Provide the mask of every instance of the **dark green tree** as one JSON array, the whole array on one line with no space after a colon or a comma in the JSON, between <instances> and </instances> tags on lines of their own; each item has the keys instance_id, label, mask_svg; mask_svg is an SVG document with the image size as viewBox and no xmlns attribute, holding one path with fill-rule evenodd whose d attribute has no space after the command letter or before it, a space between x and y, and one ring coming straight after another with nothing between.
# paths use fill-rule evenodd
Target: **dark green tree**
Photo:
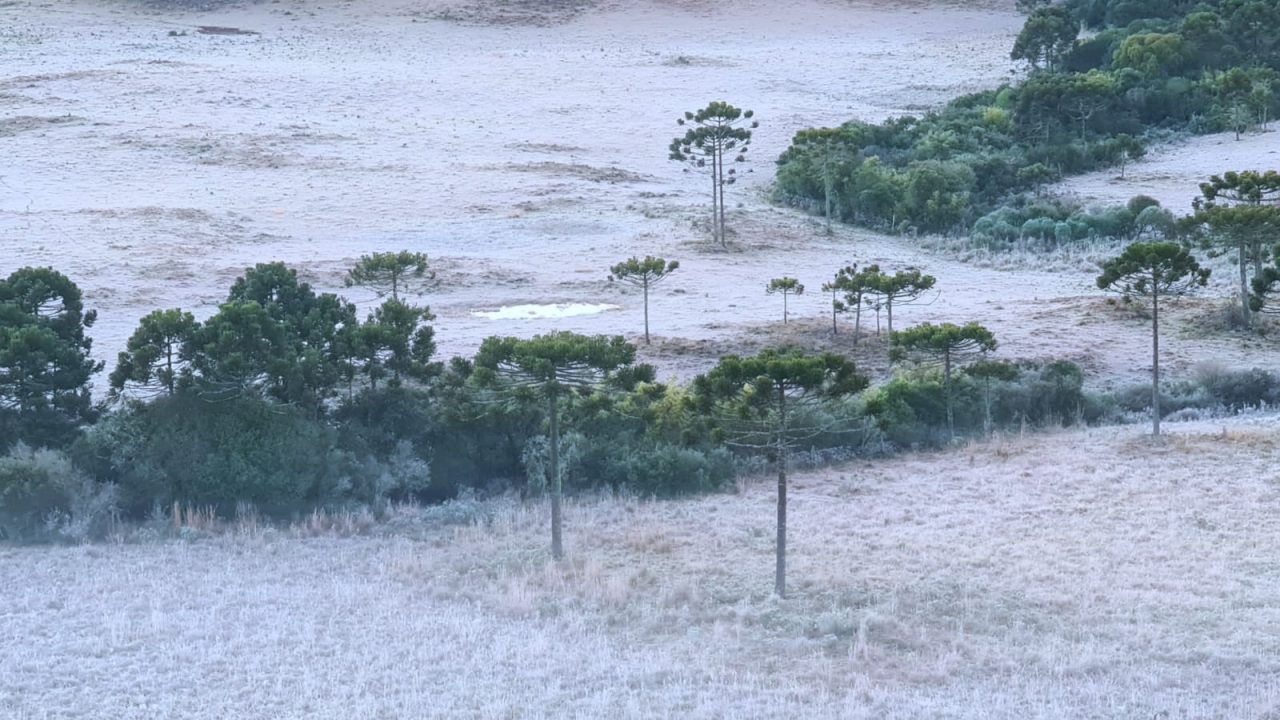
<instances>
[{"instance_id":1,"label":"dark green tree","mask_svg":"<svg viewBox=\"0 0 1280 720\"><path fill-rule=\"evenodd\" d=\"M1080 26L1062 6L1044 6L1033 9L1016 39L1010 55L1013 60L1023 60L1029 63L1034 70L1044 69L1053 70L1058 68L1075 43Z\"/></svg>"},{"instance_id":2,"label":"dark green tree","mask_svg":"<svg viewBox=\"0 0 1280 720\"><path fill-rule=\"evenodd\" d=\"M252 390L285 403L302 405L314 414L320 414L344 373L351 329L358 325L355 306L330 293L317 294L307 283L299 281L295 271L278 262L256 265L234 283L226 304L195 333L184 351L206 393L231 394Z\"/></svg>"},{"instance_id":3,"label":"dark green tree","mask_svg":"<svg viewBox=\"0 0 1280 720\"><path fill-rule=\"evenodd\" d=\"M81 290L69 279L51 268L27 268L16 270L0 283L0 451L20 440L34 447L63 445L75 438L80 427L94 419L90 391L91 377L103 367L90 356L92 342L84 332L96 321L96 311L84 309Z\"/></svg>"},{"instance_id":4,"label":"dark green tree","mask_svg":"<svg viewBox=\"0 0 1280 720\"><path fill-rule=\"evenodd\" d=\"M770 295L777 294L781 294L783 298L784 308L784 324L788 323L788 295L802 295L805 289L803 284L800 284L797 279L788 277L771 279L766 288L766 293Z\"/></svg>"},{"instance_id":5,"label":"dark green tree","mask_svg":"<svg viewBox=\"0 0 1280 720\"><path fill-rule=\"evenodd\" d=\"M1275 202L1280 199L1280 173L1273 171L1244 171L1212 176L1209 181L1200 185L1201 196L1194 201L1195 212L1187 221L1191 228L1199 233L1214 252L1225 252L1229 249L1235 250L1238 268L1241 311L1246 324L1250 324L1251 304L1250 265L1253 278L1261 277L1270 246L1280 235L1280 207Z\"/></svg>"},{"instance_id":6,"label":"dark green tree","mask_svg":"<svg viewBox=\"0 0 1280 720\"><path fill-rule=\"evenodd\" d=\"M1118 292L1127 295L1151 298L1152 322L1152 391L1153 435L1159 436L1161 419L1159 385L1159 302L1161 297L1186 295L1207 284L1210 271L1201 267L1187 249L1175 243L1135 243L1130 245L1118 256L1107 261L1096 282L1100 289Z\"/></svg>"},{"instance_id":7,"label":"dark green tree","mask_svg":"<svg viewBox=\"0 0 1280 720\"><path fill-rule=\"evenodd\" d=\"M429 270L428 259L425 254L407 251L397 252L377 252L362 256L354 267L348 271L345 281L346 287L359 286L372 288L380 297L390 294L392 299L399 301L401 292L420 292L428 287L435 278L435 273Z\"/></svg>"},{"instance_id":8,"label":"dark green tree","mask_svg":"<svg viewBox=\"0 0 1280 720\"><path fill-rule=\"evenodd\" d=\"M996 349L997 345L994 335L986 328L975 322L961 326L950 323L938 325L926 323L895 333L892 337L894 359L901 359L911 355L917 355L929 362L941 364L943 371L947 421L949 438L955 439L952 381L953 368L962 367Z\"/></svg>"},{"instance_id":9,"label":"dark green tree","mask_svg":"<svg viewBox=\"0 0 1280 720\"><path fill-rule=\"evenodd\" d=\"M489 337L483 342L475 360L476 372L485 374L489 383L504 390L516 400L527 403L540 402L545 404L548 429L548 486L551 498L551 549L553 557L558 560L564 556L561 527L561 501L562 491L560 467L561 403L570 401L575 395L588 394L605 386L611 377L634 363L635 349L620 336L585 336L565 331L524 340L510 337Z\"/></svg>"},{"instance_id":10,"label":"dark green tree","mask_svg":"<svg viewBox=\"0 0 1280 720\"><path fill-rule=\"evenodd\" d=\"M684 136L673 139L669 147L669 159L689 164L692 168L709 170L713 186L712 225L713 237L723 248L727 243L725 228L725 188L736 181L736 170L731 164L745 162L752 136L752 130L758 127L753 111L740 109L722 101L715 101L697 112L687 112L676 122L681 126L690 125Z\"/></svg>"},{"instance_id":11,"label":"dark green tree","mask_svg":"<svg viewBox=\"0 0 1280 720\"><path fill-rule=\"evenodd\" d=\"M647 256L643 259L634 256L610 267L609 281L623 282L641 288L643 295L645 345L650 344L649 320L649 289L667 278L680 267L678 261L668 261L659 257Z\"/></svg>"},{"instance_id":12,"label":"dark green tree","mask_svg":"<svg viewBox=\"0 0 1280 720\"><path fill-rule=\"evenodd\" d=\"M199 324L191 313L176 309L153 311L141 319L138 327L128 340L125 351L119 354L116 367L109 378L113 394L119 395L127 390L138 394L151 395L158 393L173 395L181 383L190 380L191 371L189 361L182 353L183 347L189 343L199 328Z\"/></svg>"},{"instance_id":13,"label":"dark green tree","mask_svg":"<svg viewBox=\"0 0 1280 720\"><path fill-rule=\"evenodd\" d=\"M376 389L376 381L389 370L393 381L398 384L405 376L424 383L440 369L439 364L432 361L436 348L433 326L427 324L435 318L428 308L409 305L392 297L375 309L360 329L362 357L365 361L365 372Z\"/></svg>"},{"instance_id":14,"label":"dark green tree","mask_svg":"<svg viewBox=\"0 0 1280 720\"><path fill-rule=\"evenodd\" d=\"M732 444L771 454L778 468L775 576L775 591L779 597L786 597L787 489L787 457L798 444L827 428L804 426L793 422L797 412L863 390L868 381L847 358L829 353L810 357L797 350L777 350L767 349L753 357L726 356L709 372L696 378L693 385L694 395L701 408L722 418L720 433Z\"/></svg>"}]
</instances>

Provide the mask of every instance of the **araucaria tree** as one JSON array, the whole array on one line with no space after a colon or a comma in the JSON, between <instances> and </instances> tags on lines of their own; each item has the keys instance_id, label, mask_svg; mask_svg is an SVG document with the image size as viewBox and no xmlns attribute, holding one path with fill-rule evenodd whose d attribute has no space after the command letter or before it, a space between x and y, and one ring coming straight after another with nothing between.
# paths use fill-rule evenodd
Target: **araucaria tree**
<instances>
[{"instance_id":1,"label":"araucaria tree","mask_svg":"<svg viewBox=\"0 0 1280 720\"><path fill-rule=\"evenodd\" d=\"M797 350L770 350L748 358L727 355L709 372L696 378L693 385L694 396L705 411L717 411L721 421L720 431L729 443L771 454L777 466L777 514L775 572L775 593L783 598L786 592L787 479L787 455L804 440L830 428L794 423L797 412L860 391L866 387L867 380L847 358L829 353L810 357Z\"/></svg>"},{"instance_id":2,"label":"araucaria tree","mask_svg":"<svg viewBox=\"0 0 1280 720\"><path fill-rule=\"evenodd\" d=\"M1280 236L1280 193L1280 172L1227 172L1200 185L1201 197L1194 201L1195 211L1188 222L1206 237L1209 244L1220 251L1235 250L1237 256L1241 310L1246 325L1250 323L1251 306L1250 301L1251 289L1250 264L1253 270L1252 279L1260 278L1272 243Z\"/></svg>"},{"instance_id":3,"label":"araucaria tree","mask_svg":"<svg viewBox=\"0 0 1280 720\"><path fill-rule=\"evenodd\" d=\"M722 101L715 101L697 112L687 112L676 122L681 126L690 126L685 135L673 139L669 147L669 159L689 164L692 168L709 170L713 186L712 222L713 239L723 247L727 244L725 229L725 187L735 182L737 172L730 164L745 162L752 135L752 130L758 127L753 111L740 109Z\"/></svg>"},{"instance_id":4,"label":"araucaria tree","mask_svg":"<svg viewBox=\"0 0 1280 720\"><path fill-rule=\"evenodd\" d=\"M784 308L784 325L788 320L788 296L793 294L796 295L802 295L805 289L803 284L800 284L797 279L788 277L771 279L766 288L766 293L770 295L777 294L781 294L783 298Z\"/></svg>"},{"instance_id":5,"label":"araucaria tree","mask_svg":"<svg viewBox=\"0 0 1280 720\"><path fill-rule=\"evenodd\" d=\"M401 251L397 252L378 252L368 255L363 255L352 269L348 271L345 281L346 287L359 286L372 288L380 297L390 294L393 300L400 300L400 292L420 292L428 287L435 278L435 273L429 270L427 256L422 253Z\"/></svg>"},{"instance_id":6,"label":"araucaria tree","mask_svg":"<svg viewBox=\"0 0 1280 720\"><path fill-rule=\"evenodd\" d=\"M893 340L893 309L895 305L905 305L919 302L929 290L936 285L936 277L929 275L925 275L916 269L908 269L891 275L880 273L874 289L884 300L887 316L887 326L891 344Z\"/></svg>"},{"instance_id":7,"label":"araucaria tree","mask_svg":"<svg viewBox=\"0 0 1280 720\"><path fill-rule=\"evenodd\" d=\"M994 335L980 324L974 322L961 326L950 323L936 325L925 323L894 334L892 352L896 360L914 354L941 365L943 369L945 403L949 438L954 439L954 420L952 380L953 370L981 357L996 349L997 344Z\"/></svg>"},{"instance_id":8,"label":"araucaria tree","mask_svg":"<svg viewBox=\"0 0 1280 720\"><path fill-rule=\"evenodd\" d=\"M484 380L520 401L544 403L548 430L548 449L547 484L551 500L551 549L553 557L558 560L564 556L561 527L560 420L561 405L579 394L588 394L602 387L613 373L633 363L636 349L620 336L585 336L565 331L524 340L511 337L489 337L482 344L475 361L477 371L485 375Z\"/></svg>"},{"instance_id":9,"label":"araucaria tree","mask_svg":"<svg viewBox=\"0 0 1280 720\"><path fill-rule=\"evenodd\" d=\"M644 333L646 345L650 344L649 319L649 289L664 280L679 267L679 262L651 256L646 256L643 260L636 257L632 257L611 267L609 280L627 283L642 289L644 310Z\"/></svg>"},{"instance_id":10,"label":"araucaria tree","mask_svg":"<svg viewBox=\"0 0 1280 720\"><path fill-rule=\"evenodd\" d=\"M1152 334L1152 399L1153 435L1160 435L1159 355L1159 298L1190 294L1207 283L1211 270L1202 268L1187 249L1175 243L1136 243L1128 246L1121 255L1106 262L1097 281L1098 288L1151 299Z\"/></svg>"},{"instance_id":11,"label":"araucaria tree","mask_svg":"<svg viewBox=\"0 0 1280 720\"><path fill-rule=\"evenodd\" d=\"M184 346L190 342L199 328L199 324L191 313L176 309L154 311L143 317L134 333L127 341L126 351L119 353L116 367L109 378L113 395L118 395L126 390L145 395L164 394L174 396L180 383L191 381L190 359L183 353Z\"/></svg>"},{"instance_id":12,"label":"araucaria tree","mask_svg":"<svg viewBox=\"0 0 1280 720\"><path fill-rule=\"evenodd\" d=\"M96 320L96 311L83 309L81 290L69 279L52 268L26 268L18 269L0 282L0 452L20 440L34 446L60 446L74 439L82 425L94 419L90 390L90 377L103 366L90 357L91 341L84 331Z\"/></svg>"}]
</instances>

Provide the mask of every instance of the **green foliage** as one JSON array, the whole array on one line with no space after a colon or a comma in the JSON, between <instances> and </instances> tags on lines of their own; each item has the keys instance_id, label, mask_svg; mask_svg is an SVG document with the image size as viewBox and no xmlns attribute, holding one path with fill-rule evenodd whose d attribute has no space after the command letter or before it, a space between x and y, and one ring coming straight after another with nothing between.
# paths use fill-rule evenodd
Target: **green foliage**
<instances>
[{"instance_id":1,"label":"green foliage","mask_svg":"<svg viewBox=\"0 0 1280 720\"><path fill-rule=\"evenodd\" d=\"M96 417L90 399L90 378L103 367L90 357L91 341L84 331L96 321L96 311L84 311L80 290L70 279L51 268L21 268L0 282L0 452L19 440L35 446L61 447L76 438L81 426Z\"/></svg>"},{"instance_id":2,"label":"green foliage","mask_svg":"<svg viewBox=\"0 0 1280 720\"><path fill-rule=\"evenodd\" d=\"M435 274L428 269L428 259L425 254L407 251L398 252L378 252L362 256L354 267L349 270L344 282L347 287L360 286L372 288L380 296L391 295L392 300L399 301L401 292L419 292L426 288L435 278Z\"/></svg>"},{"instance_id":3,"label":"green foliage","mask_svg":"<svg viewBox=\"0 0 1280 720\"><path fill-rule=\"evenodd\" d=\"M1042 68L1052 70L1060 67L1065 57L1075 43L1079 29L1078 25L1065 9L1059 6L1049 6L1034 8L1015 41L1010 57L1014 60L1025 60L1034 68L1038 69Z\"/></svg>"},{"instance_id":4,"label":"green foliage","mask_svg":"<svg viewBox=\"0 0 1280 720\"><path fill-rule=\"evenodd\" d=\"M1150 297L1186 294L1206 285L1211 270L1202 268L1187 249L1175 243L1134 243L1125 248L1121 255L1106 261L1097 280L1097 286L1104 290L1111 290L1125 294Z\"/></svg>"},{"instance_id":5,"label":"green foliage","mask_svg":"<svg viewBox=\"0 0 1280 720\"><path fill-rule=\"evenodd\" d=\"M1096 422L1103 417L1102 407L1083 393L1083 374L1076 364L1064 361L1038 366L985 361L972 364L954 379L952 391L953 429L947 429L947 393L943 379L937 370L903 372L888 383L871 390L866 402L866 409L890 442L897 447L937 446L956 436L975 434L980 431L1072 424L1076 422Z\"/></svg>"},{"instance_id":6,"label":"green foliage","mask_svg":"<svg viewBox=\"0 0 1280 720\"><path fill-rule=\"evenodd\" d=\"M727 243L725 224L725 187L736 182L736 169L731 165L745 162L752 136L752 130L758 127L753 111L740 109L722 101L713 101L706 107L695 112L686 112L676 123L681 126L690 126L684 135L673 139L669 147L669 159L688 164L691 168L710 171L712 177L713 191L712 218L713 238L723 246Z\"/></svg>"},{"instance_id":7,"label":"green foliage","mask_svg":"<svg viewBox=\"0 0 1280 720\"><path fill-rule=\"evenodd\" d=\"M647 446L631 446L609 443L591 445L582 461L584 474L614 488L622 488L642 496L671 497L689 494L723 491L735 474L733 455L724 448L697 449L664 443Z\"/></svg>"},{"instance_id":8,"label":"green foliage","mask_svg":"<svg viewBox=\"0 0 1280 720\"><path fill-rule=\"evenodd\" d=\"M477 370L487 371L491 377L503 379L518 389L529 388L545 397L562 395L569 391L589 389L602 384L609 374L634 361L636 349L620 336L585 336L565 331L523 339L511 337L488 337L483 342L474 362Z\"/></svg>"},{"instance_id":9,"label":"green foliage","mask_svg":"<svg viewBox=\"0 0 1280 720\"><path fill-rule=\"evenodd\" d=\"M947 323L936 325L925 323L895 333L893 353L898 360L912 354L923 355L931 361L948 365L961 362L996 349L997 344L993 334L979 323L972 322L963 326Z\"/></svg>"},{"instance_id":10,"label":"green foliage","mask_svg":"<svg viewBox=\"0 0 1280 720\"><path fill-rule=\"evenodd\" d=\"M348 374L357 369L368 379L372 388L376 389L378 381L390 374L393 382L399 384L405 376L423 382L440 371L440 365L432 361L436 348L433 327L428 324L435 317L428 308L411 306L392 297L375 309L366 322L345 335L339 355L349 355L348 363L344 368Z\"/></svg>"},{"instance_id":11,"label":"green foliage","mask_svg":"<svg viewBox=\"0 0 1280 720\"><path fill-rule=\"evenodd\" d=\"M788 277L772 278L766 286L766 295L780 294L783 298L784 310L784 325L788 319L787 301L790 295L802 295L805 289L804 285L800 283L797 279Z\"/></svg>"},{"instance_id":12,"label":"green foliage","mask_svg":"<svg viewBox=\"0 0 1280 720\"><path fill-rule=\"evenodd\" d=\"M160 392L173 396L180 385L191 384L191 365L182 350L192 339L200 326L191 313L176 309L154 311L142 318L137 329L128 340L126 351L119 354L116 367L110 375L110 383L113 393L118 394L128 390L136 394L148 395Z\"/></svg>"},{"instance_id":13,"label":"green foliage","mask_svg":"<svg viewBox=\"0 0 1280 720\"><path fill-rule=\"evenodd\" d=\"M891 358L897 360L912 355L921 356L928 361L941 364L943 368L944 387L948 432L954 437L953 369L995 350L997 345L994 335L986 328L974 321L963 326L947 323L936 325L926 323L892 334Z\"/></svg>"},{"instance_id":14,"label":"green foliage","mask_svg":"<svg viewBox=\"0 0 1280 720\"><path fill-rule=\"evenodd\" d=\"M130 517L141 518L155 506L168 507L175 502L184 506L213 507L223 516L233 513L238 503L250 503L269 516L286 517L343 500L351 488L356 466L350 454L342 451L334 429L293 408L250 396L210 402L188 392L158 398L147 405L136 404L111 415L97 425L86 440L85 453L96 458L120 489L122 508Z\"/></svg>"},{"instance_id":15,"label":"green foliage","mask_svg":"<svg viewBox=\"0 0 1280 720\"><path fill-rule=\"evenodd\" d=\"M893 118L880 125L850 122L838 127L802 130L779 159L776 191L780 199L810 208L823 207L826 216L891 232L951 232L972 227L975 241L996 248L1006 246L989 227L979 231L974 223L1003 207L1020 208L1050 180L1119 163L1123 176L1126 164L1142 155L1147 141L1172 131L1213 132L1264 125L1280 111L1280 39L1275 18L1280 9L1272 0L1216 0L1206 4L1160 0L1069 0L1063 3L1031 3L1029 17L1010 55L1032 65L1033 71L1019 84L957 98L940 110L918 117ZM1091 38L1075 39L1081 22L1104 28ZM1079 233L1067 226L1052 232L1065 240Z\"/></svg>"},{"instance_id":16,"label":"green foliage","mask_svg":"<svg viewBox=\"0 0 1280 720\"><path fill-rule=\"evenodd\" d=\"M45 449L34 450L20 443L5 456L0 456L0 540L23 542L60 540L79 541L103 537L110 526L115 508L115 487L108 485L100 485L75 468L62 452Z\"/></svg>"},{"instance_id":17,"label":"green foliage","mask_svg":"<svg viewBox=\"0 0 1280 720\"><path fill-rule=\"evenodd\" d=\"M316 415L322 412L325 401L334 395L351 347L348 334L358 325L354 305L330 293L316 294L308 283L300 282L295 271L278 262L256 265L235 282L224 305L194 333L184 350L206 395L222 397L251 393L304 407Z\"/></svg>"}]
</instances>

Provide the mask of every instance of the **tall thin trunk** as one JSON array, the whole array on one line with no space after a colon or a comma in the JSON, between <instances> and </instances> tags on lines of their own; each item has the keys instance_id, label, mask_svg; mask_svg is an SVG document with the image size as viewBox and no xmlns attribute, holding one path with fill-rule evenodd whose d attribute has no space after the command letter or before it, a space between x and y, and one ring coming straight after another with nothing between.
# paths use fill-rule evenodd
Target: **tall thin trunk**
<instances>
[{"instance_id":1,"label":"tall thin trunk","mask_svg":"<svg viewBox=\"0 0 1280 720\"><path fill-rule=\"evenodd\" d=\"M1240 289L1240 297L1243 321L1246 327L1251 326L1251 310L1249 304L1249 289L1247 260L1247 252L1248 244L1246 240L1240 240L1238 248L1238 258Z\"/></svg>"},{"instance_id":2,"label":"tall thin trunk","mask_svg":"<svg viewBox=\"0 0 1280 720\"><path fill-rule=\"evenodd\" d=\"M1152 300L1152 322L1153 330L1152 345L1153 353L1152 398L1153 436L1159 437L1161 416L1159 386L1159 352L1158 297L1159 293L1157 285L1153 277Z\"/></svg>"},{"instance_id":3,"label":"tall thin trunk","mask_svg":"<svg viewBox=\"0 0 1280 720\"><path fill-rule=\"evenodd\" d=\"M173 349L171 344L166 344L166 379L167 393L171 396L175 394L173 364Z\"/></svg>"},{"instance_id":4,"label":"tall thin trunk","mask_svg":"<svg viewBox=\"0 0 1280 720\"><path fill-rule=\"evenodd\" d=\"M785 398L785 390L780 384L778 389L779 401L779 420L780 426L777 440L778 466L776 549L775 578L775 591L779 598L785 598L786 550L787 494L786 455L786 442L787 422Z\"/></svg>"},{"instance_id":5,"label":"tall thin trunk","mask_svg":"<svg viewBox=\"0 0 1280 720\"><path fill-rule=\"evenodd\" d=\"M887 321L888 343L889 347L892 348L893 342L893 323L892 302L893 296L889 294L886 298Z\"/></svg>"},{"instance_id":6,"label":"tall thin trunk","mask_svg":"<svg viewBox=\"0 0 1280 720\"><path fill-rule=\"evenodd\" d=\"M833 235L832 224L832 203L833 181L829 166L829 159L824 164L823 170L824 178L825 223L827 235Z\"/></svg>"},{"instance_id":7,"label":"tall thin trunk","mask_svg":"<svg viewBox=\"0 0 1280 720\"><path fill-rule=\"evenodd\" d=\"M860 320L862 301L860 293L857 298L855 313L855 326L853 343L856 347L858 343L860 332Z\"/></svg>"},{"instance_id":8,"label":"tall thin trunk","mask_svg":"<svg viewBox=\"0 0 1280 720\"><path fill-rule=\"evenodd\" d=\"M787 324L788 318L788 294L785 290L783 293L784 305L784 325Z\"/></svg>"},{"instance_id":9,"label":"tall thin trunk","mask_svg":"<svg viewBox=\"0 0 1280 720\"><path fill-rule=\"evenodd\" d=\"M649 287L649 283L647 279L642 282L643 292L645 341L646 345L650 345L649 316L648 299Z\"/></svg>"},{"instance_id":10,"label":"tall thin trunk","mask_svg":"<svg viewBox=\"0 0 1280 720\"><path fill-rule=\"evenodd\" d=\"M720 234L719 227L719 193L718 188L719 184L718 167L717 159L718 153L713 151L711 155L712 166L711 171L711 176L713 187L712 223L713 241L720 243L723 247L723 240Z\"/></svg>"},{"instance_id":11,"label":"tall thin trunk","mask_svg":"<svg viewBox=\"0 0 1280 720\"><path fill-rule=\"evenodd\" d=\"M551 512L552 554L554 559L559 560L564 556L561 527L561 479L559 463L559 430L557 400L557 395L553 390L548 397L549 427L549 456L548 483L551 495Z\"/></svg>"},{"instance_id":12,"label":"tall thin trunk","mask_svg":"<svg viewBox=\"0 0 1280 720\"><path fill-rule=\"evenodd\" d=\"M719 194L719 218L721 242L723 247L727 247L727 229L725 219L726 210L725 205L725 161L723 155L723 150L719 154L719 182L718 186Z\"/></svg>"},{"instance_id":13,"label":"tall thin trunk","mask_svg":"<svg viewBox=\"0 0 1280 720\"><path fill-rule=\"evenodd\" d=\"M949 349L944 352L944 389L949 440L954 441L954 429L953 406L951 383L951 360Z\"/></svg>"}]
</instances>

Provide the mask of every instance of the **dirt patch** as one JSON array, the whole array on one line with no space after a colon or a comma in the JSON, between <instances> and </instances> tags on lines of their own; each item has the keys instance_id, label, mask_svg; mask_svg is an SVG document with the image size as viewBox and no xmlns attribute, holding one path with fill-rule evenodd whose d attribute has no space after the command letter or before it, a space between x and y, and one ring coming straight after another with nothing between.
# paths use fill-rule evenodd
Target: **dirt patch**
<instances>
[{"instance_id":1,"label":"dirt patch","mask_svg":"<svg viewBox=\"0 0 1280 720\"><path fill-rule=\"evenodd\" d=\"M416 17L469 25L502 25L548 27L567 23L599 5L595 0L498 0L494 1L466 3L449 7L417 11L410 13Z\"/></svg>"},{"instance_id":2,"label":"dirt patch","mask_svg":"<svg viewBox=\"0 0 1280 720\"><path fill-rule=\"evenodd\" d=\"M60 125L77 124L83 122L84 118L70 115L49 117L21 116L0 119L0 137L7 137Z\"/></svg>"},{"instance_id":3,"label":"dirt patch","mask_svg":"<svg viewBox=\"0 0 1280 720\"><path fill-rule=\"evenodd\" d=\"M259 35L259 32L232 27L220 26L199 26L196 30L197 33L207 35L237 36L248 35Z\"/></svg>"},{"instance_id":4,"label":"dirt patch","mask_svg":"<svg viewBox=\"0 0 1280 720\"><path fill-rule=\"evenodd\" d=\"M514 172L542 173L555 176L570 177L597 183L632 183L651 182L652 178L630 171L612 167L598 167L581 164L572 164L548 161L531 163L511 163L501 169Z\"/></svg>"}]
</instances>

